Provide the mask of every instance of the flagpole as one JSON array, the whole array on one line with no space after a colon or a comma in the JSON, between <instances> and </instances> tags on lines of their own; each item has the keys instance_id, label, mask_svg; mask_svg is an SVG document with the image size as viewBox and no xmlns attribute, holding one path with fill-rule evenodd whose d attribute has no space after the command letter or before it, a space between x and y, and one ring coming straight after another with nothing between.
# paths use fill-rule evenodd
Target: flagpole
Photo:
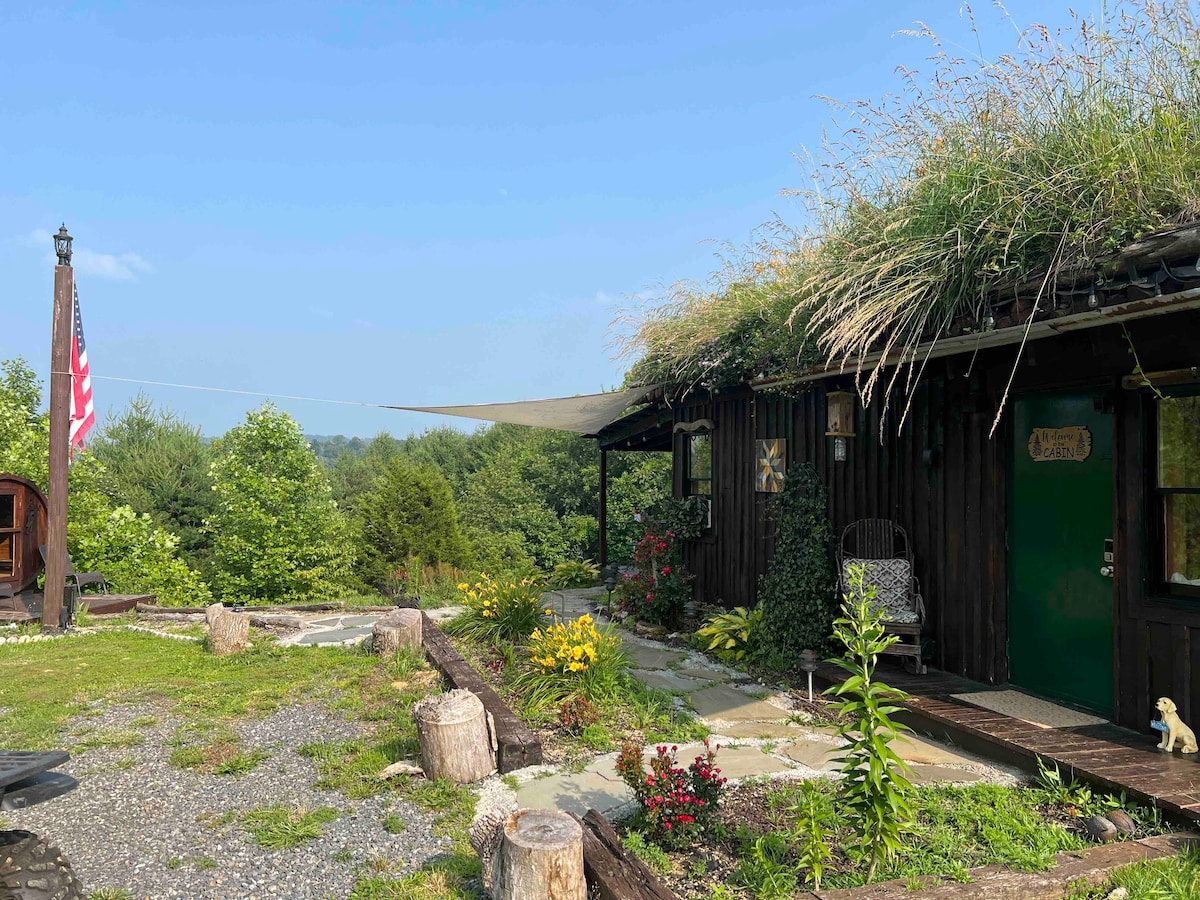
<instances>
[{"instance_id":1,"label":"flagpole","mask_svg":"<svg viewBox=\"0 0 1200 900\"><path fill-rule=\"evenodd\" d=\"M50 403L48 533L42 625L42 632L53 632L59 630L66 583L70 404L71 337L73 314L73 270L71 266L71 237L63 224L53 239L59 263L55 266L50 385Z\"/></svg>"}]
</instances>

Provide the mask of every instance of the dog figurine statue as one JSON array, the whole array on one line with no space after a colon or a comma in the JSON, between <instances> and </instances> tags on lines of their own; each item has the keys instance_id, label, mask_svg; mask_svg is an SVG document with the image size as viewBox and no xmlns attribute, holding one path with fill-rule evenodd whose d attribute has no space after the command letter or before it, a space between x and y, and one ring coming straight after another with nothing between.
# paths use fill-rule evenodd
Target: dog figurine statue
<instances>
[{"instance_id":1,"label":"dog figurine statue","mask_svg":"<svg viewBox=\"0 0 1200 900\"><path fill-rule=\"evenodd\" d=\"M1180 718L1177 712L1177 705L1169 698L1163 697L1158 699L1155 705L1166 728L1161 741L1157 746L1161 750L1172 752L1178 740L1181 744L1181 752L1185 754L1196 753L1198 748L1195 733Z\"/></svg>"}]
</instances>

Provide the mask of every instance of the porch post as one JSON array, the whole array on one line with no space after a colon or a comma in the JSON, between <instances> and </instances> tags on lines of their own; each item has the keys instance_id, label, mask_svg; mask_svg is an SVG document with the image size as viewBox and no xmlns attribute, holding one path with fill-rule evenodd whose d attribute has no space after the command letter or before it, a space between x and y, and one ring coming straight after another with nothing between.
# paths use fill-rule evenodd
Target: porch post
<instances>
[{"instance_id":1,"label":"porch post","mask_svg":"<svg viewBox=\"0 0 1200 900\"><path fill-rule=\"evenodd\" d=\"M608 564L607 506L607 449L600 448L599 475L599 519L600 567L604 569Z\"/></svg>"},{"instance_id":2,"label":"porch post","mask_svg":"<svg viewBox=\"0 0 1200 900\"><path fill-rule=\"evenodd\" d=\"M58 262L55 268L50 383L50 405L48 527L47 552L42 618L42 630L51 632L59 630L65 588L67 548L68 469L69 459L70 347L73 311L73 270L71 266L71 239L63 225L55 239Z\"/></svg>"}]
</instances>

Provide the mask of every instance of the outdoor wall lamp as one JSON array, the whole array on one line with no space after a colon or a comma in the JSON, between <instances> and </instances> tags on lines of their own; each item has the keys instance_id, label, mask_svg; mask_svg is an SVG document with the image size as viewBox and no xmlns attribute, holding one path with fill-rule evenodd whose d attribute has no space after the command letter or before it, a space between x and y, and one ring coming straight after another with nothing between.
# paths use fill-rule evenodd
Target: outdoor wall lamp
<instances>
[{"instance_id":1,"label":"outdoor wall lamp","mask_svg":"<svg viewBox=\"0 0 1200 900\"><path fill-rule=\"evenodd\" d=\"M854 427L854 394L848 391L831 391L826 395L827 407L827 427L826 436L834 437L834 461L843 463L847 457L847 446L846 439L855 436Z\"/></svg>"},{"instance_id":2,"label":"outdoor wall lamp","mask_svg":"<svg viewBox=\"0 0 1200 900\"><path fill-rule=\"evenodd\" d=\"M54 237L55 252L58 258L58 265L69 266L71 262L72 253L71 246L73 238L68 233L64 222Z\"/></svg>"}]
</instances>

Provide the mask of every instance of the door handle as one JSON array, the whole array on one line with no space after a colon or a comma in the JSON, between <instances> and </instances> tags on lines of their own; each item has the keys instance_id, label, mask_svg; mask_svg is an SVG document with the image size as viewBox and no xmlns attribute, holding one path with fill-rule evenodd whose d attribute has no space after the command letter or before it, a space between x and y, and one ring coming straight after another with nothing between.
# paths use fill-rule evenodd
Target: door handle
<instances>
[{"instance_id":1,"label":"door handle","mask_svg":"<svg viewBox=\"0 0 1200 900\"><path fill-rule=\"evenodd\" d=\"M1115 567L1112 565L1104 565L1100 567L1100 574L1104 577L1113 578L1115 574Z\"/></svg>"}]
</instances>

